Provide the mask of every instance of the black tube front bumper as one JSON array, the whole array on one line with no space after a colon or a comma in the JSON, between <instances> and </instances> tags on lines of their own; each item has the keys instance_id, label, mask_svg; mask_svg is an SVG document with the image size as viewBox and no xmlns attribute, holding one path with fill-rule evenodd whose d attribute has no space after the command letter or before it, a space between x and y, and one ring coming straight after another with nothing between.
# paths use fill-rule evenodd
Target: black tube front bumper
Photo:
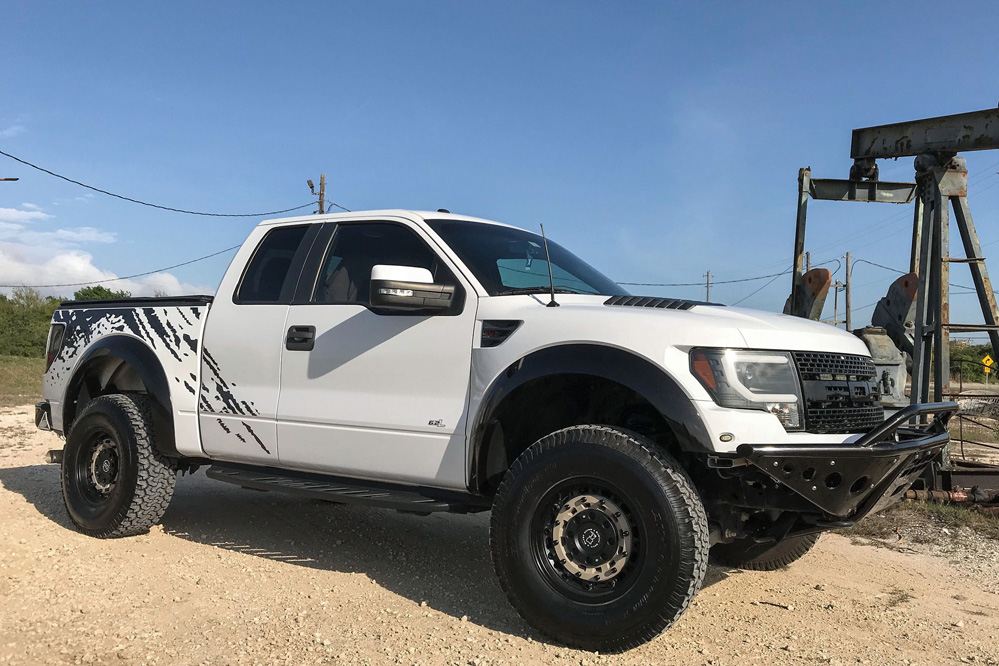
<instances>
[{"instance_id":1,"label":"black tube front bumper","mask_svg":"<svg viewBox=\"0 0 999 666\"><path fill-rule=\"evenodd\" d=\"M899 411L851 444L794 446L742 444L737 450L738 455L779 483L807 501L828 517L855 520L896 502L929 463L948 443L947 423L959 407L954 401L910 406ZM927 425L909 427L906 423L932 414L935 418Z\"/></svg>"}]
</instances>

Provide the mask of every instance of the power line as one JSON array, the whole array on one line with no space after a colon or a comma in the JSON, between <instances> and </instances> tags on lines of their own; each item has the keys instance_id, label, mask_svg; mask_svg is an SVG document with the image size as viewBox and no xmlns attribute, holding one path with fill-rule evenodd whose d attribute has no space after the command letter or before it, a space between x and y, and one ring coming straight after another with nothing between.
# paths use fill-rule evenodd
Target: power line
<instances>
[{"instance_id":1,"label":"power line","mask_svg":"<svg viewBox=\"0 0 999 666\"><path fill-rule=\"evenodd\" d=\"M863 259L856 259L853 264L860 263L865 263L903 275L907 275L907 272ZM953 287L957 287L970 290L974 293L976 291L974 287L951 282L948 284ZM853 270L851 269L851 275Z\"/></svg>"},{"instance_id":2,"label":"power line","mask_svg":"<svg viewBox=\"0 0 999 666\"><path fill-rule=\"evenodd\" d=\"M275 211L241 214L233 214L202 212L171 207L150 203L104 190L67 177L31 163L0 150L0 154L27 166L52 176L102 194L149 207L174 212L194 215L216 217L259 217L279 214L293 211L315 205L311 202L290 208Z\"/></svg>"},{"instance_id":3,"label":"power line","mask_svg":"<svg viewBox=\"0 0 999 666\"><path fill-rule=\"evenodd\" d=\"M30 288L44 288L67 287L85 286L110 282L121 281L154 274L195 263L233 250L238 248L242 245L240 244L210 254L170 266L136 274L108 279L74 283L34 285L0 285L0 288L15 288L19 287Z\"/></svg>"},{"instance_id":4,"label":"power line","mask_svg":"<svg viewBox=\"0 0 999 666\"><path fill-rule=\"evenodd\" d=\"M793 268L785 272L777 275L771 280L746 296L731 304L733 306L737 305L746 300L752 296L766 288L780 277L790 272Z\"/></svg>"},{"instance_id":5,"label":"power line","mask_svg":"<svg viewBox=\"0 0 999 666\"><path fill-rule=\"evenodd\" d=\"M908 273L904 271L863 259L854 259L854 269L857 263L864 263L887 270L904 275ZM850 272L853 273L853 267Z\"/></svg>"},{"instance_id":6,"label":"power line","mask_svg":"<svg viewBox=\"0 0 999 666\"><path fill-rule=\"evenodd\" d=\"M703 282L693 283L647 283L619 282L618 284L625 286L671 287L705 286ZM740 283L776 277L787 274L790 270L779 273L741 279L722 281L712 281L712 285L725 284Z\"/></svg>"}]
</instances>

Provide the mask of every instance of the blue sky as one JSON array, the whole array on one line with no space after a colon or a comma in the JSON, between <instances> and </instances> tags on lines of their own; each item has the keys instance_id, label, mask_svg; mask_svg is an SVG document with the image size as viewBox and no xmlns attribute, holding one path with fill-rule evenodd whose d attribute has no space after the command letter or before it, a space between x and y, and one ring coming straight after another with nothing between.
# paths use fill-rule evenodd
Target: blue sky
<instances>
[{"instance_id":1,"label":"blue sky","mask_svg":"<svg viewBox=\"0 0 999 666\"><path fill-rule=\"evenodd\" d=\"M535 229L541 221L551 236L620 282L700 282L707 269L720 281L778 273L791 264L797 169L810 164L816 177L846 178L852 128L994 107L999 101L999 5L970 3L962 12L940 13L938 3L481 3L428 1L344 3L0 3L0 149L89 184L162 205L228 213L281 209L310 201L306 180L327 173L329 198L353 210L376 208L450 209ZM0 284L44 284L126 275L168 266L239 243L258 220L194 217L150 209L89 192L0 157L0 175L22 178L0 187ZM807 245L816 264L845 254L902 269L908 266L911 210L893 206L814 202ZM983 242L999 241L999 152L968 153L972 208ZM213 290L229 261L226 255L126 284L136 292ZM711 299L779 311L789 290L789 275L754 293L766 280L713 287ZM854 273L856 307L876 302L894 275L860 263ZM912 161L882 163L882 179L911 180ZM972 296L954 296L953 319L975 320ZM702 299L703 287L634 290ZM955 266L953 282L968 285L964 266ZM867 322L873 306L855 315L855 325Z\"/></svg>"}]
</instances>

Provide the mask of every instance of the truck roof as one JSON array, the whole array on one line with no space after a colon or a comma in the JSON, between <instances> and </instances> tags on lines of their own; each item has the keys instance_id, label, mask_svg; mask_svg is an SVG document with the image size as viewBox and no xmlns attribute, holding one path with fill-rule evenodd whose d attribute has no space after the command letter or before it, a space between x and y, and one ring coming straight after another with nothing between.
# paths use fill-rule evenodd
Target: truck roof
<instances>
[{"instance_id":1,"label":"truck roof","mask_svg":"<svg viewBox=\"0 0 999 666\"><path fill-rule=\"evenodd\" d=\"M379 209L325 214L319 215L315 214L267 220L262 221L258 226L269 226L291 224L306 221L335 221L341 219L347 219L387 217L397 217L418 218L422 220L454 220L515 228L519 227L491 220L465 215L432 211L425 211L401 209Z\"/></svg>"}]
</instances>

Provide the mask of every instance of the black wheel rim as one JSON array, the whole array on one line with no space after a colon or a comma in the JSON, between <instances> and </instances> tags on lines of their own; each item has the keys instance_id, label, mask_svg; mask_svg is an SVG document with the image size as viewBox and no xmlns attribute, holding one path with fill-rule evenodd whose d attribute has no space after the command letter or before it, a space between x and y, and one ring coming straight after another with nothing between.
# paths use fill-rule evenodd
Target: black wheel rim
<instances>
[{"instance_id":1,"label":"black wheel rim","mask_svg":"<svg viewBox=\"0 0 999 666\"><path fill-rule=\"evenodd\" d=\"M620 490L600 479L578 478L565 481L550 489L538 504L531 522L531 541L534 561L545 581L563 595L580 603L599 604L610 602L626 594L637 578L644 560L643 528L641 516L634 510L635 504Z\"/></svg>"},{"instance_id":2,"label":"black wheel rim","mask_svg":"<svg viewBox=\"0 0 999 666\"><path fill-rule=\"evenodd\" d=\"M105 505L109 502L119 484L123 459L121 447L116 437L105 429L97 429L90 433L75 459L75 463L72 471L74 484L82 498L88 503L97 507Z\"/></svg>"}]
</instances>

